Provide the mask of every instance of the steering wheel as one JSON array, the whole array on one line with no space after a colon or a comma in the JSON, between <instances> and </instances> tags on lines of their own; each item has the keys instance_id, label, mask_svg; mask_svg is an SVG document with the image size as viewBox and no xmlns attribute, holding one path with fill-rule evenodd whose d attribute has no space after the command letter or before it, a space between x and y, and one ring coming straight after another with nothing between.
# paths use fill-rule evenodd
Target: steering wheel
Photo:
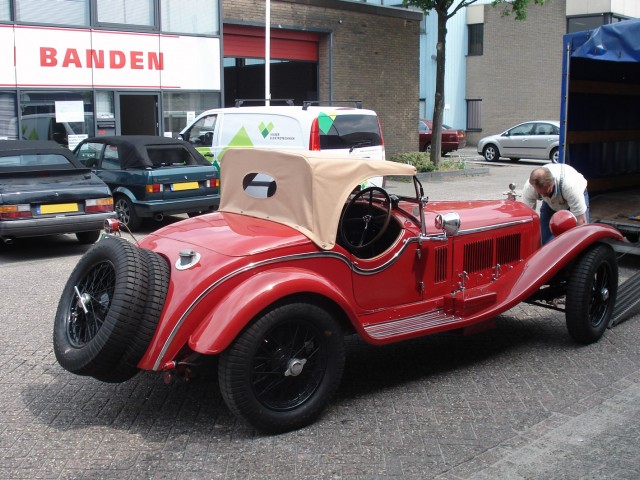
<instances>
[{"instance_id":1,"label":"steering wheel","mask_svg":"<svg viewBox=\"0 0 640 480\"><path fill-rule=\"evenodd\" d=\"M354 251L360 250L369 246L381 237L388 228L392 213L391 201L389 195L383 188L373 186L360 191L351 199L343 211L340 223L340 232L343 242ZM373 206L374 194L381 194L384 198L382 205ZM349 232L355 231L359 232L358 239L349 238ZM385 212L380 212L381 208Z\"/></svg>"},{"instance_id":2,"label":"steering wheel","mask_svg":"<svg viewBox=\"0 0 640 480\"><path fill-rule=\"evenodd\" d=\"M199 135L195 141L194 144L199 145L211 146L212 144L213 136L213 132L206 132L204 133Z\"/></svg>"}]
</instances>

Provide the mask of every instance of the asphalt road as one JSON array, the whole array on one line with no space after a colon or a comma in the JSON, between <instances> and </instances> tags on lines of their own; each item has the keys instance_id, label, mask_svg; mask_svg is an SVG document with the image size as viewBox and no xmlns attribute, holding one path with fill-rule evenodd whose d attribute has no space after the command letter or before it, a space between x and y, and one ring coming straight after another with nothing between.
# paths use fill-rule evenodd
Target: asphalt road
<instances>
[{"instance_id":1,"label":"asphalt road","mask_svg":"<svg viewBox=\"0 0 640 480\"><path fill-rule=\"evenodd\" d=\"M469 336L443 334L384 347L371 347L354 337L349 340L346 372L338 394L320 420L303 430L276 436L261 435L238 420L225 408L214 378L167 384L157 374L146 372L123 384L107 384L67 373L56 362L51 345L53 320L62 286L86 247L79 246L71 235L28 240L0 250L0 358L3 369L0 392L0 479L205 479L222 478L291 479L310 478L369 479L378 478L427 479L640 479L640 314L607 331L598 344L578 346L569 339L561 312L523 304L498 317L495 330ZM501 198L510 181L521 185L536 162L492 164L487 175L424 182L430 199ZM623 273L635 272L640 266L637 257L621 258Z\"/></svg>"}]
</instances>

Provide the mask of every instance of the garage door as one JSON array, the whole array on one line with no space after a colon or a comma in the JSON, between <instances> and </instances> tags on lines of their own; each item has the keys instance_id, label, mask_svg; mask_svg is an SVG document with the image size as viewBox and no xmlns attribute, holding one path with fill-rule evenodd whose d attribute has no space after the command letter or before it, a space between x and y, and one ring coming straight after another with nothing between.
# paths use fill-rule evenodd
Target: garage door
<instances>
[{"instance_id":1,"label":"garage door","mask_svg":"<svg viewBox=\"0 0 640 480\"><path fill-rule=\"evenodd\" d=\"M315 33L276 29L272 29L270 33L271 37L271 58L285 60L318 61L318 44L321 34ZM265 30L261 28L233 25L223 25L223 35L224 57L265 58Z\"/></svg>"}]
</instances>

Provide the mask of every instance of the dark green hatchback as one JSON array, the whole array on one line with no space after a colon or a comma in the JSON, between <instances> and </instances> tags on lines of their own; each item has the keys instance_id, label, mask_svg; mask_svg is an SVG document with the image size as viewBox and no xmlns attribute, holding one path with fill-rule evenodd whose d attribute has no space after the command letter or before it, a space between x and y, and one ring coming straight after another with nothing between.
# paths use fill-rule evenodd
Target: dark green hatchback
<instances>
[{"instance_id":1,"label":"dark green hatchback","mask_svg":"<svg viewBox=\"0 0 640 480\"><path fill-rule=\"evenodd\" d=\"M216 210L219 204L219 173L189 142L158 136L106 136L85 139L75 148L74 152L81 163L90 168L110 187L113 194L115 208L121 221L132 230L138 228L143 218L152 218L160 222L165 215L184 214L192 216Z\"/></svg>"}]
</instances>

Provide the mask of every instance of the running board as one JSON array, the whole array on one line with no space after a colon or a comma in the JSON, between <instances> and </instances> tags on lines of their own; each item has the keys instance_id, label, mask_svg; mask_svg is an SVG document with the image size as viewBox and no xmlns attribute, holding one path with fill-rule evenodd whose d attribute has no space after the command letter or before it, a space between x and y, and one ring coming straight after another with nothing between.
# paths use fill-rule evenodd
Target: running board
<instances>
[{"instance_id":1,"label":"running board","mask_svg":"<svg viewBox=\"0 0 640 480\"><path fill-rule=\"evenodd\" d=\"M377 339L386 339L402 335L414 333L429 329L435 327L454 323L462 320L462 318L457 316L445 313L441 310L436 310L423 315L415 316L382 323L365 325L364 329L370 337Z\"/></svg>"},{"instance_id":2,"label":"running board","mask_svg":"<svg viewBox=\"0 0 640 480\"><path fill-rule=\"evenodd\" d=\"M624 282L618 289L616 303L612 317L612 318L609 324L609 328L614 326L622 322L627 314L633 310L636 306L640 304L640 273L636 273L636 274Z\"/></svg>"}]
</instances>

